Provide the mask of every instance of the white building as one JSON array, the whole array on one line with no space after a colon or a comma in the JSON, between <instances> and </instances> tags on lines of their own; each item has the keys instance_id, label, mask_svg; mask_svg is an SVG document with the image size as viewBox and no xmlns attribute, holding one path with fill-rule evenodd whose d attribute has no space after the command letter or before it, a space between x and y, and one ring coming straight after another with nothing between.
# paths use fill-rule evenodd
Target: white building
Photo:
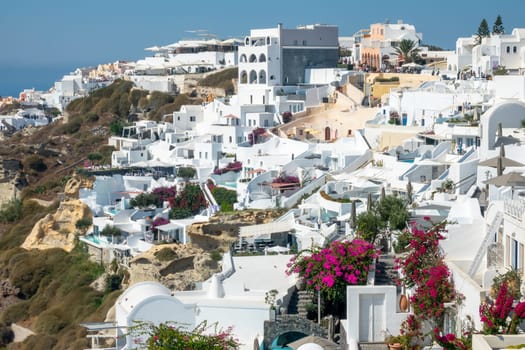
<instances>
[{"instance_id":1,"label":"white building","mask_svg":"<svg viewBox=\"0 0 525 350\"><path fill-rule=\"evenodd\" d=\"M375 23L370 26L369 34L363 36L360 43L360 63L369 67L374 67L377 69L384 69L391 65L395 66L399 63L398 59L398 55L395 49L402 40L410 40L414 42L417 49L423 38L421 33L417 33L414 25L404 23L401 19L396 23Z\"/></svg>"},{"instance_id":2,"label":"white building","mask_svg":"<svg viewBox=\"0 0 525 350\"><path fill-rule=\"evenodd\" d=\"M143 282L132 285L121 295L115 304L116 324L119 333L117 349L135 349L134 334L127 334L128 328L141 321L147 321L157 324L163 322L174 322L177 326L190 330L205 321L210 325L216 323L221 330L233 326L233 333L242 344L241 349L253 349L254 340L264 335L263 322L270 319L272 311L269 304L265 302L266 293L274 288L278 292L276 296L277 305L282 303L289 290L295 283L295 277L285 275L286 264L292 256L288 255L277 255L242 257L231 257L227 252L223 259L223 272L202 283L202 289L191 291L172 292L156 282Z\"/></svg>"},{"instance_id":3,"label":"white building","mask_svg":"<svg viewBox=\"0 0 525 350\"><path fill-rule=\"evenodd\" d=\"M277 95L285 95L289 89L285 86L295 86L305 83L305 69L310 68L331 68L336 67L338 59L338 26L316 25L301 26L294 29L285 29L280 23L277 28L265 29L252 29L249 36L244 39L244 46L239 48L239 99L241 104L272 104ZM290 91L298 90L295 88Z\"/></svg>"},{"instance_id":4,"label":"white building","mask_svg":"<svg viewBox=\"0 0 525 350\"><path fill-rule=\"evenodd\" d=\"M492 35L482 39L480 44L477 44L477 39L475 36L464 38L458 38L456 42L456 55L449 58L448 63L449 70L461 71L466 69L471 70L478 76L485 75L491 75L496 68L503 67L508 71L521 74L525 71L525 29L521 28L514 28L510 34Z\"/></svg>"}]
</instances>

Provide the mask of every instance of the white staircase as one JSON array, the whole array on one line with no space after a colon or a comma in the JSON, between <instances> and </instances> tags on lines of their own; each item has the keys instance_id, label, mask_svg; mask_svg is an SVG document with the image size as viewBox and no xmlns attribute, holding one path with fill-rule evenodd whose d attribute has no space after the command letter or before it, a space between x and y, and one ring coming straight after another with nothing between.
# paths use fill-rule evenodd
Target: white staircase
<instances>
[{"instance_id":1,"label":"white staircase","mask_svg":"<svg viewBox=\"0 0 525 350\"><path fill-rule=\"evenodd\" d=\"M503 213L498 211L492 222L486 231L486 234L470 267L468 273L469 277L473 277L479 268L482 260L486 253L489 244L502 223L503 217Z\"/></svg>"}]
</instances>

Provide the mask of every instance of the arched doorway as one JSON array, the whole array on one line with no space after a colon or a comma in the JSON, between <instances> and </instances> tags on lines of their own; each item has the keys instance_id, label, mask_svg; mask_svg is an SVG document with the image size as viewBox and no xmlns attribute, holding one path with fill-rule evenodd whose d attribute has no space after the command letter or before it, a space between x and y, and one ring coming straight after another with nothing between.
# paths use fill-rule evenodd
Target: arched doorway
<instances>
[{"instance_id":1,"label":"arched doorway","mask_svg":"<svg viewBox=\"0 0 525 350\"><path fill-rule=\"evenodd\" d=\"M330 127L326 126L328 127L325 127L325 141L329 141L331 138L331 132Z\"/></svg>"}]
</instances>

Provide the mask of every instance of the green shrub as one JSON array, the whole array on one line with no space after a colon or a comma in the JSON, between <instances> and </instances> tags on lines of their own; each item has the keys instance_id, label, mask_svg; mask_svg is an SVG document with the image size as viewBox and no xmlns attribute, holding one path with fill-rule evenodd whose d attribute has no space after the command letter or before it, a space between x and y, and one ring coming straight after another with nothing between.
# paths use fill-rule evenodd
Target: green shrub
<instances>
[{"instance_id":1,"label":"green shrub","mask_svg":"<svg viewBox=\"0 0 525 350\"><path fill-rule=\"evenodd\" d=\"M145 208L150 206L153 205L157 207L161 207L163 205L162 204L157 196L151 193L141 193L135 197L130 200L130 205L133 207Z\"/></svg>"},{"instance_id":2,"label":"green shrub","mask_svg":"<svg viewBox=\"0 0 525 350\"><path fill-rule=\"evenodd\" d=\"M77 220L76 224L75 222L75 227L81 231L84 231L88 229L92 224L92 218L88 217L89 218L84 218Z\"/></svg>"},{"instance_id":3,"label":"green shrub","mask_svg":"<svg viewBox=\"0 0 525 350\"><path fill-rule=\"evenodd\" d=\"M0 222L4 223L9 222L13 222L19 220L22 216L22 200L15 198L7 202L3 203L0 209Z\"/></svg>"},{"instance_id":4,"label":"green shrub","mask_svg":"<svg viewBox=\"0 0 525 350\"><path fill-rule=\"evenodd\" d=\"M103 159L103 155L101 153L97 152L92 152L87 155L87 158L92 161L99 161Z\"/></svg>"},{"instance_id":5,"label":"green shrub","mask_svg":"<svg viewBox=\"0 0 525 350\"><path fill-rule=\"evenodd\" d=\"M4 324L0 325L0 347L4 347L6 346L14 340L14 333L11 328L11 327Z\"/></svg>"},{"instance_id":6,"label":"green shrub","mask_svg":"<svg viewBox=\"0 0 525 350\"><path fill-rule=\"evenodd\" d=\"M174 250L168 247L166 247L161 249L155 253L155 257L160 261L171 261L177 258L177 255Z\"/></svg>"},{"instance_id":7,"label":"green shrub","mask_svg":"<svg viewBox=\"0 0 525 350\"><path fill-rule=\"evenodd\" d=\"M26 339L23 344L25 349L38 350L46 350L53 349L57 343L57 338L54 336L46 334L36 334L38 335L33 335Z\"/></svg>"},{"instance_id":8,"label":"green shrub","mask_svg":"<svg viewBox=\"0 0 525 350\"><path fill-rule=\"evenodd\" d=\"M215 199L220 206L222 211L233 211L233 204L237 202L237 195L236 191L230 190L220 187L215 187L211 191Z\"/></svg>"},{"instance_id":9,"label":"green shrub","mask_svg":"<svg viewBox=\"0 0 525 350\"><path fill-rule=\"evenodd\" d=\"M42 158L36 155L30 155L24 159L24 167L26 167L37 172L42 172L46 170L47 170L47 166Z\"/></svg>"},{"instance_id":10,"label":"green shrub","mask_svg":"<svg viewBox=\"0 0 525 350\"><path fill-rule=\"evenodd\" d=\"M110 131L112 135L116 136L120 136L122 135L122 131L125 125L125 123L120 119L115 119L117 120L113 120L110 124Z\"/></svg>"},{"instance_id":11,"label":"green shrub","mask_svg":"<svg viewBox=\"0 0 525 350\"><path fill-rule=\"evenodd\" d=\"M187 218L192 216L192 211L188 208L172 208L169 215L170 219L182 219Z\"/></svg>"},{"instance_id":12,"label":"green shrub","mask_svg":"<svg viewBox=\"0 0 525 350\"><path fill-rule=\"evenodd\" d=\"M181 167L177 169L177 176L186 179L190 179L194 178L196 174L196 170L194 168L190 167Z\"/></svg>"},{"instance_id":13,"label":"green shrub","mask_svg":"<svg viewBox=\"0 0 525 350\"><path fill-rule=\"evenodd\" d=\"M121 288L121 284L123 277L121 274L110 274L106 276L105 281L105 293L108 294L112 292Z\"/></svg>"},{"instance_id":14,"label":"green shrub","mask_svg":"<svg viewBox=\"0 0 525 350\"><path fill-rule=\"evenodd\" d=\"M8 306L2 313L0 319L2 323L9 325L16 322L27 319L29 315L28 311L29 301L24 301Z\"/></svg>"},{"instance_id":15,"label":"green shrub","mask_svg":"<svg viewBox=\"0 0 525 350\"><path fill-rule=\"evenodd\" d=\"M108 225L104 227L104 228L100 233L101 235L109 237L116 236L114 237L119 237L122 235L122 231L117 227Z\"/></svg>"},{"instance_id":16,"label":"green shrub","mask_svg":"<svg viewBox=\"0 0 525 350\"><path fill-rule=\"evenodd\" d=\"M222 259L222 255L220 251L216 250L212 250L210 253L210 258L215 261L221 261Z\"/></svg>"}]
</instances>

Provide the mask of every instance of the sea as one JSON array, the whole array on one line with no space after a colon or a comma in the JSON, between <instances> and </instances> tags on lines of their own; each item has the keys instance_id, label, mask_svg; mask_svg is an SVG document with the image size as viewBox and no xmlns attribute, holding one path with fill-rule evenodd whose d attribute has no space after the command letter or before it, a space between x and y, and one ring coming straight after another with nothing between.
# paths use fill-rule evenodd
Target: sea
<instances>
[{"instance_id":1,"label":"sea","mask_svg":"<svg viewBox=\"0 0 525 350\"><path fill-rule=\"evenodd\" d=\"M20 65L12 65L4 64L0 66L0 96L4 97L9 96L18 97L20 92L24 90L33 88L36 90L46 91L53 87L55 81L59 80L65 75L73 71L78 67L82 67L83 66L68 65L28 66Z\"/></svg>"}]
</instances>

